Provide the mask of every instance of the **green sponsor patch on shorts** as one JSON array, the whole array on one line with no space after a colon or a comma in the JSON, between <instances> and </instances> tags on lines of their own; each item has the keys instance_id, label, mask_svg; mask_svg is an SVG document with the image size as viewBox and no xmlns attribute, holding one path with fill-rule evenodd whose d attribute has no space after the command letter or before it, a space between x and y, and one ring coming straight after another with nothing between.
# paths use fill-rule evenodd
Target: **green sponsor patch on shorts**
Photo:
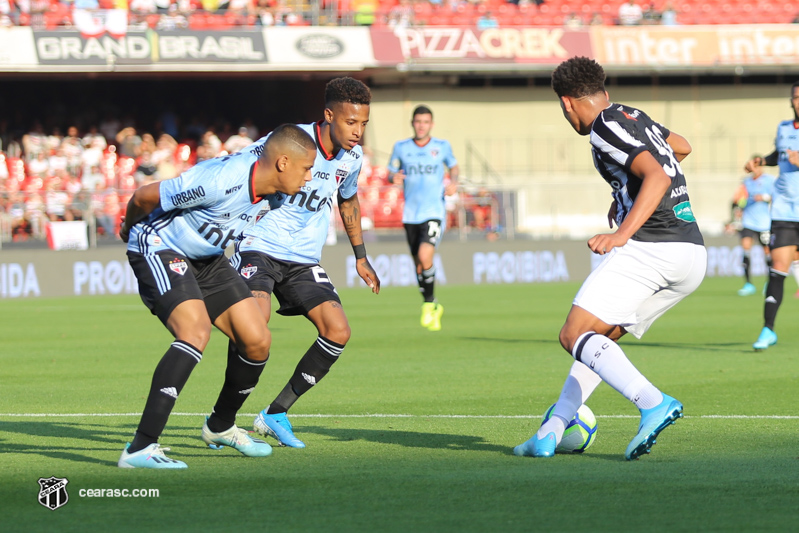
<instances>
[{"instance_id":1,"label":"green sponsor patch on shorts","mask_svg":"<svg viewBox=\"0 0 799 533\"><path fill-rule=\"evenodd\" d=\"M691 208L690 201L686 201L678 204L674 206L673 210L677 218L689 222L695 222L696 220Z\"/></svg>"}]
</instances>

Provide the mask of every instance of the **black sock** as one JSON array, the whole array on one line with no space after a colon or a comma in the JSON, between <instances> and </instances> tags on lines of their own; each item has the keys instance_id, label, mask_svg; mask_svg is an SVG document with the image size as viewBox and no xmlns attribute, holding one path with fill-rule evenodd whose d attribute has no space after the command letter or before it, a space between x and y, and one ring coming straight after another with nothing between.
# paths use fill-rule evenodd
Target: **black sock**
<instances>
[{"instance_id":1,"label":"black sock","mask_svg":"<svg viewBox=\"0 0 799 533\"><path fill-rule=\"evenodd\" d=\"M302 357L288 383L267 409L267 414L287 412L297 400L301 396L309 390L329 372L330 368L338 359L345 346L320 336Z\"/></svg>"},{"instance_id":2,"label":"black sock","mask_svg":"<svg viewBox=\"0 0 799 533\"><path fill-rule=\"evenodd\" d=\"M128 450L131 453L140 450L157 441L163 431L178 396L196 365L202 358L203 353L184 341L176 340L171 345L155 369L148 398L135 436Z\"/></svg>"},{"instance_id":3,"label":"black sock","mask_svg":"<svg viewBox=\"0 0 799 533\"><path fill-rule=\"evenodd\" d=\"M228 358L224 384L212 413L207 421L208 427L211 431L216 433L224 431L232 427L235 423L236 415L258 382L267 361L253 361L242 356L233 341L229 341Z\"/></svg>"},{"instance_id":4,"label":"black sock","mask_svg":"<svg viewBox=\"0 0 799 533\"><path fill-rule=\"evenodd\" d=\"M750 253L747 251L743 251L743 258L742 265L743 265L745 281L747 284L750 283L750 263L751 265Z\"/></svg>"},{"instance_id":5,"label":"black sock","mask_svg":"<svg viewBox=\"0 0 799 533\"><path fill-rule=\"evenodd\" d=\"M764 326L774 331L774 324L778 310L782 302L784 289L784 283L787 273L778 272L770 269L764 308Z\"/></svg>"},{"instance_id":6,"label":"black sock","mask_svg":"<svg viewBox=\"0 0 799 533\"><path fill-rule=\"evenodd\" d=\"M436 271L435 266L431 266L431 268L423 271L419 274L417 276L418 283L425 303L435 301L434 294L435 275Z\"/></svg>"}]
</instances>

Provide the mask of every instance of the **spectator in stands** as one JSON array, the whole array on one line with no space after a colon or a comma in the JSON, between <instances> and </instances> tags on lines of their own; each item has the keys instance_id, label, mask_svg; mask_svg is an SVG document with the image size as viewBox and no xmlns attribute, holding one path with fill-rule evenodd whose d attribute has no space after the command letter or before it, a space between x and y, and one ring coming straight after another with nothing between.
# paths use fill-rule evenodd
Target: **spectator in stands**
<instances>
[{"instance_id":1,"label":"spectator in stands","mask_svg":"<svg viewBox=\"0 0 799 533\"><path fill-rule=\"evenodd\" d=\"M604 19L601 13L599 12L594 12L589 23L591 25L604 25Z\"/></svg>"},{"instance_id":2,"label":"spectator in stands","mask_svg":"<svg viewBox=\"0 0 799 533\"><path fill-rule=\"evenodd\" d=\"M177 141L170 135L164 132L159 138L156 144L155 151L152 152L152 160L155 165L158 165L164 161L170 161L174 163L175 155L178 145Z\"/></svg>"},{"instance_id":3,"label":"spectator in stands","mask_svg":"<svg viewBox=\"0 0 799 533\"><path fill-rule=\"evenodd\" d=\"M141 143L137 149L136 152L137 157L144 151L154 152L156 149L156 143L154 138L152 134L148 133L144 133L141 137L142 140Z\"/></svg>"},{"instance_id":4,"label":"spectator in stands","mask_svg":"<svg viewBox=\"0 0 799 533\"><path fill-rule=\"evenodd\" d=\"M571 29L578 28L583 26L583 21L581 17L576 13L572 11L564 17L563 25L568 28L573 28Z\"/></svg>"},{"instance_id":5,"label":"spectator in stands","mask_svg":"<svg viewBox=\"0 0 799 533\"><path fill-rule=\"evenodd\" d=\"M125 127L117 133L115 138L119 148L119 154L128 157L137 157L139 148L142 142L142 138L137 133L134 127Z\"/></svg>"},{"instance_id":6,"label":"spectator in stands","mask_svg":"<svg viewBox=\"0 0 799 533\"><path fill-rule=\"evenodd\" d=\"M640 6L633 0L629 0L628 2L621 5L618 12L618 20L620 25L628 26L641 24L643 12Z\"/></svg>"},{"instance_id":7,"label":"spectator in stands","mask_svg":"<svg viewBox=\"0 0 799 533\"><path fill-rule=\"evenodd\" d=\"M43 179L48 176L49 170L49 161L45 152L42 150L36 153L36 157L27 163L28 171L28 175L32 177L42 178Z\"/></svg>"},{"instance_id":8,"label":"spectator in stands","mask_svg":"<svg viewBox=\"0 0 799 533\"><path fill-rule=\"evenodd\" d=\"M158 7L155 0L130 0L129 6L131 14L137 16L133 18L144 17L157 13Z\"/></svg>"},{"instance_id":9,"label":"spectator in stands","mask_svg":"<svg viewBox=\"0 0 799 533\"><path fill-rule=\"evenodd\" d=\"M253 139L249 137L247 128L243 126L238 129L238 134L232 135L227 139L224 145L224 149L229 153L233 153L237 152L253 143Z\"/></svg>"},{"instance_id":10,"label":"spectator in stands","mask_svg":"<svg viewBox=\"0 0 799 533\"><path fill-rule=\"evenodd\" d=\"M41 124L37 120L33 125L31 131L22 137L22 145L26 159L29 161L36 159L38 152L45 152L47 141Z\"/></svg>"},{"instance_id":11,"label":"spectator in stands","mask_svg":"<svg viewBox=\"0 0 799 533\"><path fill-rule=\"evenodd\" d=\"M371 26L375 21L377 12L379 8L379 0L352 0L351 7L354 14L354 21L355 25L364 26Z\"/></svg>"},{"instance_id":12,"label":"spectator in stands","mask_svg":"<svg viewBox=\"0 0 799 533\"><path fill-rule=\"evenodd\" d=\"M677 13L673 6L671 2L665 3L664 9L661 15L660 21L661 25L672 26L678 25L677 17Z\"/></svg>"},{"instance_id":13,"label":"spectator in stands","mask_svg":"<svg viewBox=\"0 0 799 533\"><path fill-rule=\"evenodd\" d=\"M98 131L97 125L91 125L87 134L81 139L81 143L84 148L88 148L91 146L97 146L101 150L105 150L107 144L106 137Z\"/></svg>"},{"instance_id":14,"label":"spectator in stands","mask_svg":"<svg viewBox=\"0 0 799 533\"><path fill-rule=\"evenodd\" d=\"M46 149L45 150L48 156L52 154L60 145L63 138L60 128L54 127L51 134L46 137L45 145Z\"/></svg>"},{"instance_id":15,"label":"spectator in stands","mask_svg":"<svg viewBox=\"0 0 799 533\"><path fill-rule=\"evenodd\" d=\"M81 160L82 174L84 175L90 172L92 167L99 167L102 161L103 155L103 151L100 147L101 145L101 141L95 138L88 147L81 152ZM102 141L103 144L106 141Z\"/></svg>"},{"instance_id":16,"label":"spectator in stands","mask_svg":"<svg viewBox=\"0 0 799 533\"><path fill-rule=\"evenodd\" d=\"M257 16L256 25L265 26L274 26L276 22L269 0L258 0L255 10Z\"/></svg>"},{"instance_id":17,"label":"spectator in stands","mask_svg":"<svg viewBox=\"0 0 799 533\"><path fill-rule=\"evenodd\" d=\"M476 25L479 30L483 30L495 28L499 27L499 24L497 20L490 11L487 11L477 19Z\"/></svg>"},{"instance_id":18,"label":"spectator in stands","mask_svg":"<svg viewBox=\"0 0 799 533\"><path fill-rule=\"evenodd\" d=\"M392 28L405 28L411 26L413 23L414 10L409 0L399 0L399 3L392 7L389 13L388 26Z\"/></svg>"},{"instance_id":19,"label":"spectator in stands","mask_svg":"<svg viewBox=\"0 0 799 533\"><path fill-rule=\"evenodd\" d=\"M81 179L82 185L82 189L89 191L93 191L101 187L105 187L105 177L100 170L100 166L96 165L89 168L87 173L85 169Z\"/></svg>"},{"instance_id":20,"label":"spectator in stands","mask_svg":"<svg viewBox=\"0 0 799 533\"><path fill-rule=\"evenodd\" d=\"M11 216L12 239L15 242L26 241L32 236L32 228L30 223L26 216L25 206L26 204L22 194L18 191L10 191L7 206L7 213Z\"/></svg>"},{"instance_id":21,"label":"spectator in stands","mask_svg":"<svg viewBox=\"0 0 799 533\"><path fill-rule=\"evenodd\" d=\"M48 181L46 186L45 201L45 211L47 218L51 221L63 221L72 219L72 213L67 209L67 205L71 202L68 193L60 188L60 180L53 179Z\"/></svg>"},{"instance_id":22,"label":"spectator in stands","mask_svg":"<svg viewBox=\"0 0 799 533\"><path fill-rule=\"evenodd\" d=\"M68 165L68 159L63 148L59 146L51 155L48 160L49 168L51 175L58 175L62 171L66 172Z\"/></svg>"},{"instance_id":23,"label":"spectator in stands","mask_svg":"<svg viewBox=\"0 0 799 533\"><path fill-rule=\"evenodd\" d=\"M168 9L167 13L160 16L157 24L156 29L160 30L173 31L186 28L189 26L188 21L184 15L179 12L177 4L171 4Z\"/></svg>"},{"instance_id":24,"label":"spectator in stands","mask_svg":"<svg viewBox=\"0 0 799 533\"><path fill-rule=\"evenodd\" d=\"M159 179L157 166L153 159L150 151L144 150L141 155L133 176L136 182L137 186L139 186Z\"/></svg>"},{"instance_id":25,"label":"spectator in stands","mask_svg":"<svg viewBox=\"0 0 799 533\"><path fill-rule=\"evenodd\" d=\"M654 3L650 3L643 9L642 14L641 25L656 25L660 24L661 14L655 7Z\"/></svg>"},{"instance_id":26,"label":"spectator in stands","mask_svg":"<svg viewBox=\"0 0 799 533\"><path fill-rule=\"evenodd\" d=\"M209 128L203 135L200 143L197 149L197 160L199 161L209 159L216 157L221 154L222 144L212 128Z\"/></svg>"}]
</instances>

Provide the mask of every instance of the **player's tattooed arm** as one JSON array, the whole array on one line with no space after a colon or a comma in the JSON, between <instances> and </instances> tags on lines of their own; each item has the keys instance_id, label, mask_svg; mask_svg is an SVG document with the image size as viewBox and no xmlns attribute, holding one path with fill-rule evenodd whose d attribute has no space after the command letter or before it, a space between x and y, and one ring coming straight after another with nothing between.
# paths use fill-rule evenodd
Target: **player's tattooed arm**
<instances>
[{"instance_id":1,"label":"player's tattooed arm","mask_svg":"<svg viewBox=\"0 0 799 533\"><path fill-rule=\"evenodd\" d=\"M344 199L339 192L338 199L339 209L344 226L354 252L356 259L356 270L359 275L375 294L379 293L380 287L380 281L374 269L369 262L367 256L362 233L360 207L358 198L356 193L351 198Z\"/></svg>"}]
</instances>

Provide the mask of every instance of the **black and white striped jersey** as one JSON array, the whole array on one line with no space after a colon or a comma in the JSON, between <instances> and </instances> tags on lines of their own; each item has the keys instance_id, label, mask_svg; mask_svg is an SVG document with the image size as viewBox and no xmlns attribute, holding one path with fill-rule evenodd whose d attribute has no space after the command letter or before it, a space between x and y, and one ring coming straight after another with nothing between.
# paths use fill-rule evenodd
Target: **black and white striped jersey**
<instances>
[{"instance_id":1,"label":"black and white striped jersey","mask_svg":"<svg viewBox=\"0 0 799 533\"><path fill-rule=\"evenodd\" d=\"M653 120L640 110L620 104L612 103L598 115L592 126L590 138L594 163L602 178L611 185L617 209L616 222L619 226L632 208L643 182L630 171L630 165L636 156L646 150L661 164L665 173L671 178L672 184L654 212L632 237L632 239L645 242L687 242L703 245L703 238L694 217L687 190L685 177L672 149L666 140L670 133L668 129Z\"/></svg>"}]
</instances>

